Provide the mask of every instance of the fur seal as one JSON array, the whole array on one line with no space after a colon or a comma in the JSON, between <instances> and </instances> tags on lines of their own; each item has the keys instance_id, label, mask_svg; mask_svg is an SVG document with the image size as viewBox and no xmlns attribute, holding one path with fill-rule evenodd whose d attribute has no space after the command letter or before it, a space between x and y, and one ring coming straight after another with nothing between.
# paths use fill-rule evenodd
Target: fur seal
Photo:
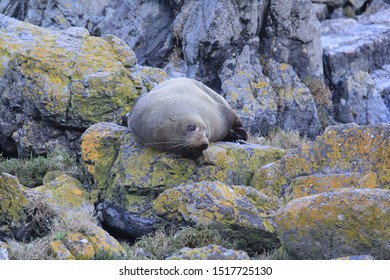
<instances>
[{"instance_id":1,"label":"fur seal","mask_svg":"<svg viewBox=\"0 0 390 280\"><path fill-rule=\"evenodd\" d=\"M187 78L173 78L162 83L154 87L150 92L142 94L137 100L130 111L128 118L128 128L137 138L146 145L159 150L170 152L186 157L197 155L208 147L210 142L223 141L234 141L247 140L248 135L237 116L226 100L214 91L203 84L195 80Z\"/></svg>"}]
</instances>

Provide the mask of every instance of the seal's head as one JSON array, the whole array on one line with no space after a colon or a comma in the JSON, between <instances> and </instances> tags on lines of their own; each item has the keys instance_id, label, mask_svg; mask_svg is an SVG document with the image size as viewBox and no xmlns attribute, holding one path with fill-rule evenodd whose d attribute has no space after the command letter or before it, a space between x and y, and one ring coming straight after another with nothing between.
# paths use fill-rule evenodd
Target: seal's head
<instances>
[{"instance_id":1,"label":"seal's head","mask_svg":"<svg viewBox=\"0 0 390 280\"><path fill-rule=\"evenodd\" d=\"M207 125L203 122L201 118L190 116L185 117L181 116L176 118L170 117L162 122L158 127L154 139L159 139L162 141L151 143L145 143L148 145L157 149L173 152L181 156L187 157L190 156L195 156L199 154L208 147L209 143L208 139L209 135Z\"/></svg>"}]
</instances>

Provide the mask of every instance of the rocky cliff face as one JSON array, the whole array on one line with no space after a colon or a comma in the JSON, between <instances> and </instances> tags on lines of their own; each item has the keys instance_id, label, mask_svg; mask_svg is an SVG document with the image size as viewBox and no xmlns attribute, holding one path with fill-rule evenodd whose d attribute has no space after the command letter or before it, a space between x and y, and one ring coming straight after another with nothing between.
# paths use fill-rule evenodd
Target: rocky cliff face
<instances>
[{"instance_id":1,"label":"rocky cliff face","mask_svg":"<svg viewBox=\"0 0 390 280\"><path fill-rule=\"evenodd\" d=\"M126 255L120 244L94 221L88 221L85 228L71 227L64 232L59 224L72 219L81 219L92 210L98 214L99 220L108 231L133 239L145 236L161 225L194 226L206 225L251 255L278 248L281 255L297 259L361 258L354 255L371 255L366 258L389 259L389 174L390 70L390 5L385 1L330 0L300 1L291 0L211 1L118 1L98 0L94 6L87 1L51 0L40 1L7 0L0 2L0 66L0 152L8 156L23 156L46 153L55 146L60 146L70 153L80 155L88 179L84 182L57 172L48 174L42 186L29 190L10 174L0 173L0 258L8 258L9 238L20 241L35 238L44 243L52 259L93 259L104 254L112 258L122 258ZM187 76L204 82L225 97L238 114L245 128L253 134L265 135L274 128L297 131L315 141L290 151L253 144L214 143L197 159L180 158L146 148L122 125L124 117L138 96L162 81L176 76ZM25 211L38 201L43 204L47 215L55 217L48 228L39 228L42 238L37 237L34 221ZM187 258L205 251L215 255L229 250L211 245L196 250L183 249L171 258ZM246 252L229 252L229 258L247 258Z\"/></svg>"}]
</instances>

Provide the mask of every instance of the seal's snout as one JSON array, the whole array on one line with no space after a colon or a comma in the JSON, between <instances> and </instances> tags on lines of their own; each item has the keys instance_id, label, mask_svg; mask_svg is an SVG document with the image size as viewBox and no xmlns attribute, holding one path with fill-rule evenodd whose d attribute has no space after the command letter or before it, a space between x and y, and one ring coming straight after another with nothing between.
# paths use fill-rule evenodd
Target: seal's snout
<instances>
[{"instance_id":1,"label":"seal's snout","mask_svg":"<svg viewBox=\"0 0 390 280\"><path fill-rule=\"evenodd\" d=\"M199 150L206 150L208 147L209 143L208 142L206 143L207 142L200 144L199 148L201 149Z\"/></svg>"}]
</instances>

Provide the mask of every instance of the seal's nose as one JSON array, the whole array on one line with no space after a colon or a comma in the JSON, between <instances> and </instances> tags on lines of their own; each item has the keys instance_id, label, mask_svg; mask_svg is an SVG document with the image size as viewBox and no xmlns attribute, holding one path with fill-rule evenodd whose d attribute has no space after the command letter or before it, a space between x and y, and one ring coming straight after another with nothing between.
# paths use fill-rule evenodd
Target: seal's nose
<instances>
[{"instance_id":1,"label":"seal's nose","mask_svg":"<svg viewBox=\"0 0 390 280\"><path fill-rule=\"evenodd\" d=\"M208 147L208 143L204 142L206 143L203 143L199 146L200 150L206 150Z\"/></svg>"}]
</instances>

